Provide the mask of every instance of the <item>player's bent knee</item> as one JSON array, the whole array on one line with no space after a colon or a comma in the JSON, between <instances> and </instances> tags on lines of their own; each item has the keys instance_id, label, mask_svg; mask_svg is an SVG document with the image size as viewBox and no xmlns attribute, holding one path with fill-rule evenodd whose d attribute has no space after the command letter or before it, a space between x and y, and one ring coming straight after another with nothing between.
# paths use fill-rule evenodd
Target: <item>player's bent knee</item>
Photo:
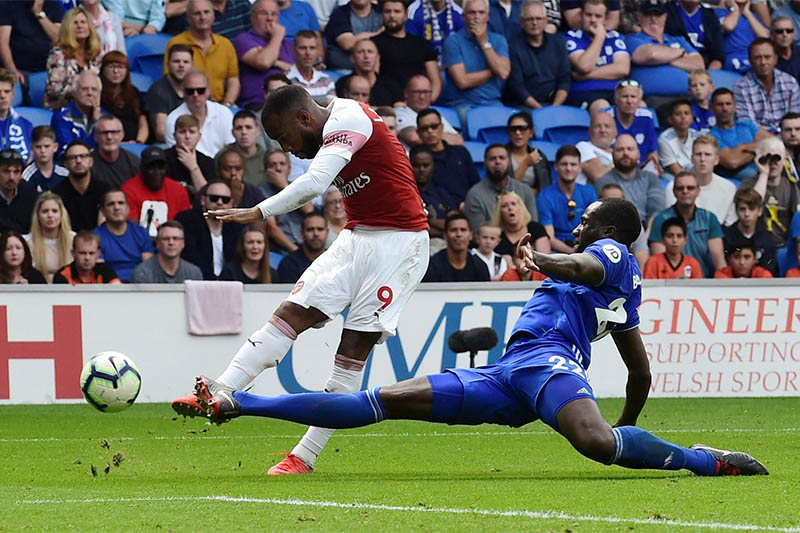
<instances>
[{"instance_id":1,"label":"player's bent knee","mask_svg":"<svg viewBox=\"0 0 800 533\"><path fill-rule=\"evenodd\" d=\"M615 449L615 440L609 426L605 428L587 427L581 437L571 441L576 450L586 457L595 461L603 463L607 463L614 453Z\"/></svg>"}]
</instances>

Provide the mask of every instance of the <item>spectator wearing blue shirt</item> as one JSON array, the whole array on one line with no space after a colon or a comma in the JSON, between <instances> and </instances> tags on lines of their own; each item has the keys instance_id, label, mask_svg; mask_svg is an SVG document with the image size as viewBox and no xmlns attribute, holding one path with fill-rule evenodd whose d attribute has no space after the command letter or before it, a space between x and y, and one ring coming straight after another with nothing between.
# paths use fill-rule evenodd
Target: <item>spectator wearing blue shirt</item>
<instances>
[{"instance_id":1,"label":"spectator wearing blue shirt","mask_svg":"<svg viewBox=\"0 0 800 533\"><path fill-rule=\"evenodd\" d=\"M461 6L457 4L452 0L415 0L408 6L406 28L409 34L424 38L430 42L436 52L438 63L442 65L442 56L444 41L447 37L462 29L464 25Z\"/></svg>"},{"instance_id":2,"label":"spectator wearing blue shirt","mask_svg":"<svg viewBox=\"0 0 800 533\"><path fill-rule=\"evenodd\" d=\"M663 253L665 248L661 241L662 233L662 225L667 219L678 216L687 223L687 237L688 241L683 250L684 253L697 259L705 277L713 277L713 273L720 268L725 268L727 264L725 259L722 228L716 216L711 212L696 206L696 200L700 193L700 189L694 175L688 171L680 171L672 184L676 200L674 205L662 211L654 218L649 236L650 250L651 255Z\"/></svg>"},{"instance_id":3,"label":"spectator wearing blue shirt","mask_svg":"<svg viewBox=\"0 0 800 533\"><path fill-rule=\"evenodd\" d=\"M709 129L716 124L716 119L710 105L710 97L714 89L713 79L708 71L704 69L698 69L690 73L688 79L688 95L691 101L693 116L693 120L692 128L699 131L704 134L708 133Z\"/></svg>"},{"instance_id":4,"label":"spectator wearing blue shirt","mask_svg":"<svg viewBox=\"0 0 800 533\"><path fill-rule=\"evenodd\" d=\"M137 224L128 224L129 207L125 193L119 189L111 189L104 194L101 210L106 221L92 231L100 237L101 257L114 269L121 281L129 282L134 268L139 264L155 255L155 248L147 230Z\"/></svg>"},{"instance_id":5,"label":"spectator wearing blue shirt","mask_svg":"<svg viewBox=\"0 0 800 533\"><path fill-rule=\"evenodd\" d=\"M705 67L703 57L684 37L665 34L666 17L666 6L657 0L644 0L639 4L638 20L642 32L626 36L626 43L630 53L633 65L645 67L668 65L688 72Z\"/></svg>"},{"instance_id":6,"label":"spectator wearing blue shirt","mask_svg":"<svg viewBox=\"0 0 800 533\"><path fill-rule=\"evenodd\" d=\"M521 28L520 24L521 8L523 4L522 0L490 0L489 5L489 30L495 33L502 35L509 41L521 32Z\"/></svg>"},{"instance_id":7,"label":"spectator wearing blue shirt","mask_svg":"<svg viewBox=\"0 0 800 533\"><path fill-rule=\"evenodd\" d=\"M640 158L639 165L644 164L651 157L656 159L658 147L655 126L655 116L652 110L641 107L642 99L642 88L638 81L630 79L624 79L618 83L614 93L614 99L615 105L603 110L614 117L618 135L628 134L635 139L638 145Z\"/></svg>"},{"instance_id":8,"label":"spectator wearing blue shirt","mask_svg":"<svg viewBox=\"0 0 800 533\"><path fill-rule=\"evenodd\" d=\"M511 67L508 86L511 98L515 104L536 109L548 104L560 105L566 101L570 86L570 69L564 41L557 35L552 35L544 32L547 21L544 5L537 2L527 2L523 5L521 18L522 32L509 42Z\"/></svg>"},{"instance_id":9,"label":"spectator wearing blue shirt","mask_svg":"<svg viewBox=\"0 0 800 533\"><path fill-rule=\"evenodd\" d=\"M544 227L549 237L552 250L556 252L570 253L574 251L574 236L572 231L580 222L583 213L590 204L597 200L596 192L591 186L579 184L575 180L581 172L581 162L580 153L574 145L564 145L557 151L555 166L558 176L558 180L541 191L537 198L539 221Z\"/></svg>"},{"instance_id":10,"label":"spectator wearing blue shirt","mask_svg":"<svg viewBox=\"0 0 800 533\"><path fill-rule=\"evenodd\" d=\"M56 111L51 118L51 125L54 129L59 146L59 152L63 152L69 143L76 140L84 141L92 148L96 148L97 144L94 137L94 129L97 121L102 115L108 113L100 107L101 83L97 74L90 70L85 70L74 78L73 88L74 102Z\"/></svg>"},{"instance_id":11,"label":"spectator wearing blue shirt","mask_svg":"<svg viewBox=\"0 0 800 533\"><path fill-rule=\"evenodd\" d=\"M349 56L354 53L356 45L361 41L370 39L383 32L383 18L380 10L373 6L370 0L351 0L347 5L336 7L332 12L324 33L327 44L326 66L330 69L353 69L354 65Z\"/></svg>"},{"instance_id":12,"label":"spectator wearing blue shirt","mask_svg":"<svg viewBox=\"0 0 800 533\"><path fill-rule=\"evenodd\" d=\"M743 73L748 71L751 67L748 55L748 47L757 37L770 38L770 32L758 15L751 11L749 1L728 0L729 8L716 8L715 12L720 20L724 34L724 50L725 56L724 69Z\"/></svg>"},{"instance_id":13,"label":"spectator wearing blue shirt","mask_svg":"<svg viewBox=\"0 0 800 533\"><path fill-rule=\"evenodd\" d=\"M756 146L761 139L770 136L769 132L760 128L750 120L734 120L736 109L736 103L732 90L725 88L719 88L714 91L711 100L711 107L716 119L716 125L708 132L719 142L720 148L719 156L720 162L718 173L724 177L741 180L754 174L756 170L753 164Z\"/></svg>"},{"instance_id":14,"label":"spectator wearing blue shirt","mask_svg":"<svg viewBox=\"0 0 800 533\"><path fill-rule=\"evenodd\" d=\"M793 39L795 31L795 28L790 18L784 16L780 16L772 19L770 30L770 36L778 51L778 59L777 68L782 71L792 76L800 82L800 44L795 43Z\"/></svg>"},{"instance_id":15,"label":"spectator wearing blue shirt","mask_svg":"<svg viewBox=\"0 0 800 533\"><path fill-rule=\"evenodd\" d=\"M285 38L292 40L297 32L303 30L310 30L320 33L321 29L315 13L311 5L305 1L299 0L278 0L278 5L280 9L279 21L286 31Z\"/></svg>"},{"instance_id":16,"label":"spectator wearing blue shirt","mask_svg":"<svg viewBox=\"0 0 800 533\"><path fill-rule=\"evenodd\" d=\"M443 65L446 70L448 83L442 98L446 104L455 107L458 112L463 126L467 126L466 113L470 107L484 105L500 105L505 83L511 71L507 40L501 35L488 31L488 23L489 13L487 0L468 0L463 4L465 28L451 35L445 40L443 54Z\"/></svg>"},{"instance_id":17,"label":"spectator wearing blue shirt","mask_svg":"<svg viewBox=\"0 0 800 533\"><path fill-rule=\"evenodd\" d=\"M12 72L0 67L0 150L9 148L18 152L26 163L30 161L32 156L32 124L12 108L12 102L17 76Z\"/></svg>"},{"instance_id":18,"label":"spectator wearing blue shirt","mask_svg":"<svg viewBox=\"0 0 800 533\"><path fill-rule=\"evenodd\" d=\"M581 12L581 28L569 31L563 35L571 64L573 81L567 103L574 106L583 107L590 105L596 100L601 99L606 101L605 106L609 106L617 82L628 76L630 69L630 57L624 40L619 33L606 27L607 9L605 0L586 0Z\"/></svg>"},{"instance_id":19,"label":"spectator wearing blue shirt","mask_svg":"<svg viewBox=\"0 0 800 533\"><path fill-rule=\"evenodd\" d=\"M56 162L56 155L59 148L53 128L47 124L33 128L32 139L32 149L34 160L24 168L22 175L22 179L35 189L37 194L51 190L65 179L69 174L69 170Z\"/></svg>"},{"instance_id":20,"label":"spectator wearing blue shirt","mask_svg":"<svg viewBox=\"0 0 800 533\"><path fill-rule=\"evenodd\" d=\"M712 8L701 6L701 0L673 0L665 4L667 15L665 30L668 35L684 37L700 53L708 69L721 69L726 60L723 32L717 13Z\"/></svg>"}]
</instances>

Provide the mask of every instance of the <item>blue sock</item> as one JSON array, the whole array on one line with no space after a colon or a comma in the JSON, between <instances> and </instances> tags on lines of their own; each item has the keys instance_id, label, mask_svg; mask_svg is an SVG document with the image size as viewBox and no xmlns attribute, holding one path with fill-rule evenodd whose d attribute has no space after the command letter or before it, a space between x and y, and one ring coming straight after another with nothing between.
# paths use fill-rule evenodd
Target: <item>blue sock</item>
<instances>
[{"instance_id":1,"label":"blue sock","mask_svg":"<svg viewBox=\"0 0 800 533\"><path fill-rule=\"evenodd\" d=\"M616 452L608 464L616 464L627 468L638 469L645 468L663 470L677 470L685 468L700 476L713 476L716 472L717 461L711 453L703 450L694 450L676 445L663 440L638 427L632 426L625 426L612 429L616 443Z\"/></svg>"},{"instance_id":2,"label":"blue sock","mask_svg":"<svg viewBox=\"0 0 800 533\"><path fill-rule=\"evenodd\" d=\"M234 392L234 398L240 403L242 415L270 417L323 428L339 429L360 427L380 422L387 417L379 396L380 386L375 388L351 394L327 393L313 393L286 395L275 397L264 397L241 391Z\"/></svg>"}]
</instances>

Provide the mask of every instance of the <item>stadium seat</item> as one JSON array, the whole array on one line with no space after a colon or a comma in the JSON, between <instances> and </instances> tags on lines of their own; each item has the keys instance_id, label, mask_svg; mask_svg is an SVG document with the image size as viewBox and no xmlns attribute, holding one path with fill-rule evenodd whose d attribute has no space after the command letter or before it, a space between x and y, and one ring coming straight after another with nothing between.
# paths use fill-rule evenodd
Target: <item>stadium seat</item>
<instances>
[{"instance_id":1,"label":"stadium seat","mask_svg":"<svg viewBox=\"0 0 800 533\"><path fill-rule=\"evenodd\" d=\"M333 70L323 70L322 72L333 80L334 83L344 76L341 72Z\"/></svg>"},{"instance_id":2,"label":"stadium seat","mask_svg":"<svg viewBox=\"0 0 800 533\"><path fill-rule=\"evenodd\" d=\"M53 112L47 109L36 107L15 107L15 110L22 116L32 123L34 127L42 125L50 125Z\"/></svg>"},{"instance_id":3,"label":"stadium seat","mask_svg":"<svg viewBox=\"0 0 800 533\"><path fill-rule=\"evenodd\" d=\"M723 87L733 91L734 84L743 76L740 74L735 72L722 70L710 70L711 77L714 84L715 88L719 88Z\"/></svg>"},{"instance_id":4,"label":"stadium seat","mask_svg":"<svg viewBox=\"0 0 800 533\"><path fill-rule=\"evenodd\" d=\"M546 141L532 141L528 144L533 148L537 148L549 161L552 165L555 161L557 152L561 145L554 143Z\"/></svg>"},{"instance_id":5,"label":"stadium seat","mask_svg":"<svg viewBox=\"0 0 800 533\"><path fill-rule=\"evenodd\" d=\"M270 267L276 270L284 257L285 256L277 252L269 251L269 259Z\"/></svg>"},{"instance_id":6,"label":"stadium seat","mask_svg":"<svg viewBox=\"0 0 800 533\"><path fill-rule=\"evenodd\" d=\"M464 146L469 152L476 170L483 179L485 176L484 158L485 151L489 144L487 143L472 141L465 141Z\"/></svg>"},{"instance_id":7,"label":"stadium seat","mask_svg":"<svg viewBox=\"0 0 800 533\"><path fill-rule=\"evenodd\" d=\"M561 145L566 144L575 144L579 142L588 140L589 136L590 115L587 110L569 106L547 106L531 111L536 139L542 140Z\"/></svg>"},{"instance_id":8,"label":"stadium seat","mask_svg":"<svg viewBox=\"0 0 800 533\"><path fill-rule=\"evenodd\" d=\"M128 58L132 71L148 74L153 79L158 79L163 73L163 57L166 51L166 47L172 36L167 34L159 33L157 34L140 34L125 38L125 42Z\"/></svg>"},{"instance_id":9,"label":"stadium seat","mask_svg":"<svg viewBox=\"0 0 800 533\"><path fill-rule=\"evenodd\" d=\"M676 96L686 96L688 88L688 72L668 65L663 66L643 67L631 67L630 77L640 82L645 96L655 95Z\"/></svg>"},{"instance_id":10,"label":"stadium seat","mask_svg":"<svg viewBox=\"0 0 800 533\"><path fill-rule=\"evenodd\" d=\"M467 112L468 134L469 140L490 143L498 143L505 144L509 142L507 127L509 117L519 111L518 109L504 106L480 106L471 108Z\"/></svg>"},{"instance_id":11,"label":"stadium seat","mask_svg":"<svg viewBox=\"0 0 800 533\"><path fill-rule=\"evenodd\" d=\"M133 86L139 91L143 94L146 93L154 81L152 77L147 74L139 72L130 72L131 80Z\"/></svg>"},{"instance_id":12,"label":"stadium seat","mask_svg":"<svg viewBox=\"0 0 800 533\"><path fill-rule=\"evenodd\" d=\"M791 244L777 249L777 257L780 277L784 277L786 273L790 268L794 268L798 266L794 247Z\"/></svg>"},{"instance_id":13,"label":"stadium seat","mask_svg":"<svg viewBox=\"0 0 800 533\"><path fill-rule=\"evenodd\" d=\"M142 151L151 145L146 144L136 143L124 143L119 146L123 149L137 156L137 157L141 157Z\"/></svg>"},{"instance_id":14,"label":"stadium seat","mask_svg":"<svg viewBox=\"0 0 800 533\"><path fill-rule=\"evenodd\" d=\"M460 132L461 132L463 128L459 117L457 112L453 109L447 107L439 106L429 106L434 109L453 126L453 128Z\"/></svg>"},{"instance_id":15,"label":"stadium seat","mask_svg":"<svg viewBox=\"0 0 800 533\"><path fill-rule=\"evenodd\" d=\"M42 104L46 86L47 76L47 71L43 71L30 74L28 79L29 87L29 94L32 106L40 107Z\"/></svg>"},{"instance_id":16,"label":"stadium seat","mask_svg":"<svg viewBox=\"0 0 800 533\"><path fill-rule=\"evenodd\" d=\"M23 96L21 87L19 83L16 83L14 86L12 101L11 103L12 107L16 107L22 104Z\"/></svg>"}]
</instances>

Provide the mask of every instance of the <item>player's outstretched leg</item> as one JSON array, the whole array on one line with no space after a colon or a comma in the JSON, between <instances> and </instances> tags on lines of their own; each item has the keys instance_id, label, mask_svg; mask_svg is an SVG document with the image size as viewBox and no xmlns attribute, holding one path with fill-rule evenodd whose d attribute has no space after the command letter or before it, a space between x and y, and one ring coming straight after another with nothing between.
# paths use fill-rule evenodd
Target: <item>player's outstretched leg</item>
<instances>
[{"instance_id":1,"label":"player's outstretched leg","mask_svg":"<svg viewBox=\"0 0 800 533\"><path fill-rule=\"evenodd\" d=\"M686 469L698 475L706 476L767 474L767 469L750 455L740 452L729 452L698 445L687 448L665 441L638 427L626 426L611 428L603 418L594 399L583 398L569 402L557 413L558 431L567 438L578 451L590 459L610 465L614 464L628 468L637 469L677 470Z\"/></svg>"}]
</instances>

